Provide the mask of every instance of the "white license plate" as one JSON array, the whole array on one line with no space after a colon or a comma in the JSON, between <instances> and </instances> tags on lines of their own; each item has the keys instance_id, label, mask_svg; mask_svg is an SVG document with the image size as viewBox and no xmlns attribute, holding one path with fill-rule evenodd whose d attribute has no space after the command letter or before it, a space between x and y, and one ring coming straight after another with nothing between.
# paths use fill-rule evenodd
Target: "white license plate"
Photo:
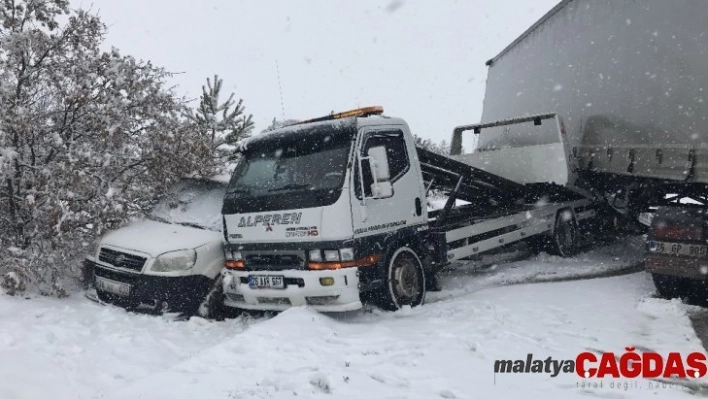
<instances>
[{"instance_id":1,"label":"white license plate","mask_svg":"<svg viewBox=\"0 0 708 399\"><path fill-rule=\"evenodd\" d=\"M263 275L250 275L248 281L249 287L259 289L283 289L285 288L283 276Z\"/></svg>"},{"instance_id":2,"label":"white license plate","mask_svg":"<svg viewBox=\"0 0 708 399\"><path fill-rule=\"evenodd\" d=\"M102 291L122 296L130 296L131 286L132 285L128 284L119 282L97 276L95 282L96 288Z\"/></svg>"},{"instance_id":3,"label":"white license plate","mask_svg":"<svg viewBox=\"0 0 708 399\"><path fill-rule=\"evenodd\" d=\"M706 257L708 254L708 247L704 245L700 245L680 243L661 242L655 241L651 241L649 244L649 251L655 253L693 257Z\"/></svg>"}]
</instances>

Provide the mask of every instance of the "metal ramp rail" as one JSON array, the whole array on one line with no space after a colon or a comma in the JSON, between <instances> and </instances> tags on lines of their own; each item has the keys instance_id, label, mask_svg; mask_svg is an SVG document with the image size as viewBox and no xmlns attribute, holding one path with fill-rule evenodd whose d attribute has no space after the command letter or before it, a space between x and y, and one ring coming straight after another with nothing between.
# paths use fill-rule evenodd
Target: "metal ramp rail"
<instances>
[{"instance_id":1,"label":"metal ramp rail","mask_svg":"<svg viewBox=\"0 0 708 399\"><path fill-rule=\"evenodd\" d=\"M506 204L512 205L524 200L530 193L529 187L482 170L467 164L442 155L437 154L425 149L418 147L417 152L422 171L423 177L427 190L438 190L448 196L447 202L440 216L444 217L449 214L457 199L463 200L480 206L493 205L497 208L501 205Z\"/></svg>"}]
</instances>

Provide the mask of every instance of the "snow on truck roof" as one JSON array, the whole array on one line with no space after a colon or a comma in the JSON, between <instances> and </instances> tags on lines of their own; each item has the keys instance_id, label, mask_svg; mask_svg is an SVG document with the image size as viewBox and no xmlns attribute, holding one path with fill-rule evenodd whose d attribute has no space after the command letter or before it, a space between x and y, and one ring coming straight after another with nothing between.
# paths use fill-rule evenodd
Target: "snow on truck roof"
<instances>
[{"instance_id":1,"label":"snow on truck roof","mask_svg":"<svg viewBox=\"0 0 708 399\"><path fill-rule=\"evenodd\" d=\"M527 37L534 31L538 28L563 8L574 0L563 0L548 12L505 48L497 55L493 58L489 60L484 64L487 66L493 66L494 63Z\"/></svg>"},{"instance_id":2,"label":"snow on truck roof","mask_svg":"<svg viewBox=\"0 0 708 399\"><path fill-rule=\"evenodd\" d=\"M297 133L304 130L323 128L338 130L344 132L355 132L358 126L380 123L381 118L402 123L405 123L398 118L391 118L383 115L383 107L379 106L370 106L332 114L295 123L288 125L244 139L238 143L236 151L247 151L250 144L255 144L267 138L271 138L274 136L286 136Z\"/></svg>"}]
</instances>

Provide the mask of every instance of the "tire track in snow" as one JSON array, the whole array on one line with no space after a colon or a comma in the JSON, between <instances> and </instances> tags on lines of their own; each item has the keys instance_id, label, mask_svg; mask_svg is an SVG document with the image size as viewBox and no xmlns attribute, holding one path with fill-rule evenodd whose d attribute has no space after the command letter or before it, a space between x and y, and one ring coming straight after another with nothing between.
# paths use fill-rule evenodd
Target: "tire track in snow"
<instances>
[{"instance_id":1,"label":"tire track in snow","mask_svg":"<svg viewBox=\"0 0 708 399\"><path fill-rule=\"evenodd\" d=\"M461 263L454 266L447 272L441 275L442 291L429 293L426 303L431 303L448 300L491 288L523 284L552 283L615 277L644 271L643 250L643 239L639 237L626 237L621 241L587 251L570 258L563 258L542 254L529 259L530 252L523 245L516 248L514 252L500 253L475 262Z\"/></svg>"}]
</instances>

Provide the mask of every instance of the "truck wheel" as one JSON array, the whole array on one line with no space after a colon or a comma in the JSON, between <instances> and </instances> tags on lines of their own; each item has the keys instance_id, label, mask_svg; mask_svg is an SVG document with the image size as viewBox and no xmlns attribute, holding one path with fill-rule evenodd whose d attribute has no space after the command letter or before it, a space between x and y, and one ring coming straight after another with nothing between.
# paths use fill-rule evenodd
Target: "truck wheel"
<instances>
[{"instance_id":1,"label":"truck wheel","mask_svg":"<svg viewBox=\"0 0 708 399\"><path fill-rule=\"evenodd\" d=\"M381 295L377 295L381 300L379 304L383 309L395 311L404 306L409 306L414 307L420 305L424 302L426 291L426 282L424 268L419 258L414 251L407 247L401 247L393 253L387 260L386 266L387 278L386 284Z\"/></svg>"},{"instance_id":2,"label":"truck wheel","mask_svg":"<svg viewBox=\"0 0 708 399\"><path fill-rule=\"evenodd\" d=\"M684 289L685 283L682 279L677 277L659 274L652 274L652 277L659 296L665 299L680 298L687 294Z\"/></svg>"},{"instance_id":3,"label":"truck wheel","mask_svg":"<svg viewBox=\"0 0 708 399\"><path fill-rule=\"evenodd\" d=\"M574 219L569 209L559 211L556 217L555 226L549 247L549 252L562 257L569 257L575 254L577 242L577 231Z\"/></svg>"}]
</instances>

